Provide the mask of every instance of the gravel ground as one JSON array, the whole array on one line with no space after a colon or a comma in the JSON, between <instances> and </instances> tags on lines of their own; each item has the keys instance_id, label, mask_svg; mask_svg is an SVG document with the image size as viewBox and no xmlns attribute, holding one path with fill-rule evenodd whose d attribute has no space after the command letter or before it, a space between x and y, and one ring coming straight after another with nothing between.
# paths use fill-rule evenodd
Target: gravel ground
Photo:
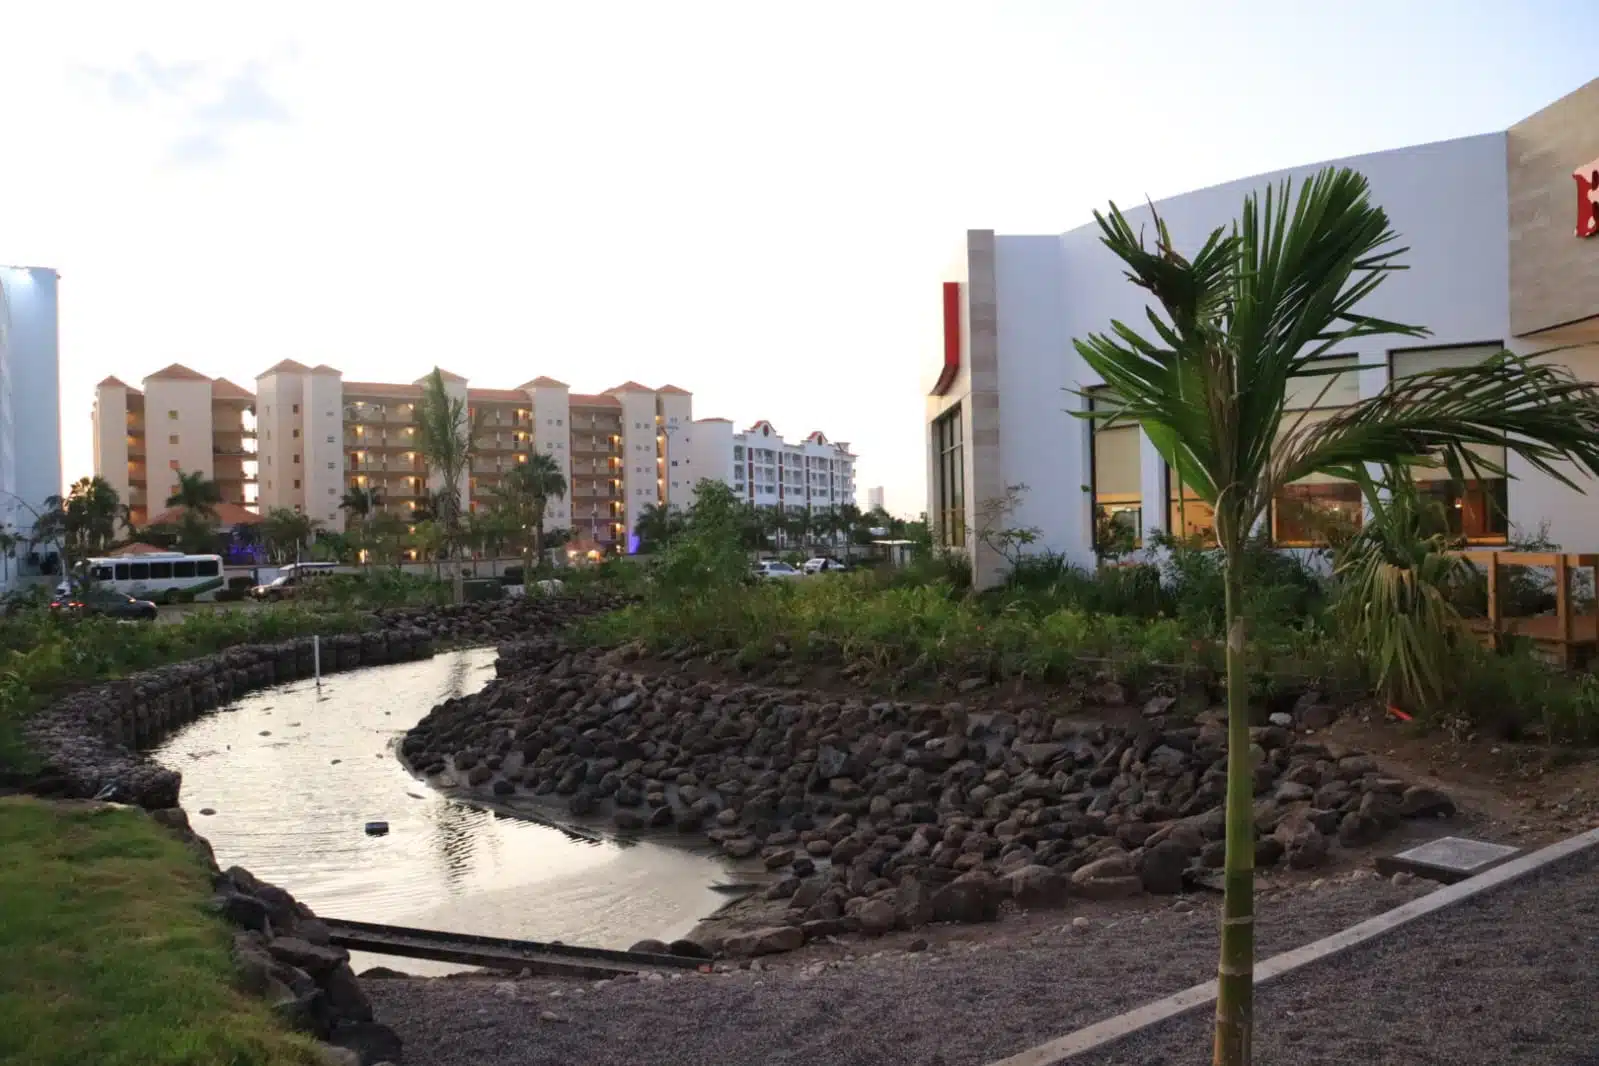
<instances>
[{"instance_id":1,"label":"gravel ground","mask_svg":"<svg viewBox=\"0 0 1599 1066\"><path fill-rule=\"evenodd\" d=\"M587 1063L638 1066L817 1066L978 1066L1206 979L1214 973L1217 949L1216 902L1208 898L1090 919L1081 930L1068 912L1015 919L1015 933L950 941L918 953L861 941L849 945L860 955L830 960L812 952L774 961L762 969L664 979L631 978L602 984L480 978L370 980L365 984L380 1019L396 1028L405 1042L406 1066L497 1066ZM1429 891L1427 883L1396 884L1359 872L1266 895L1260 902L1260 953L1264 957L1325 936Z\"/></svg>"},{"instance_id":2,"label":"gravel ground","mask_svg":"<svg viewBox=\"0 0 1599 1066\"><path fill-rule=\"evenodd\" d=\"M1421 918L1385 936L1264 986L1258 994L1255 1062L1261 1066L1328 1066L1358 1063L1379 1066L1492 1066L1513 1061L1520 1066L1597 1066L1599 1060L1599 854L1599 848L1590 850L1505 888ZM1153 1028L1097 1054L1071 1060L1072 1066L1206 1066L1210 1061L1211 1012L1206 1009Z\"/></svg>"}]
</instances>

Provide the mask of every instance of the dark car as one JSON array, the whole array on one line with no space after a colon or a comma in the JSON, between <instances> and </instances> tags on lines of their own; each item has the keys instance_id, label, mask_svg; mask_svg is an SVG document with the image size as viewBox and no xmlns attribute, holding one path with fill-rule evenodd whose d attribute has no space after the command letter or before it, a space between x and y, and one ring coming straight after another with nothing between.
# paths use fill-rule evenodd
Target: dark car
<instances>
[{"instance_id":1,"label":"dark car","mask_svg":"<svg viewBox=\"0 0 1599 1066\"><path fill-rule=\"evenodd\" d=\"M91 614L123 620L154 620L159 614L157 604L108 589L77 590L71 595L58 597L51 602L50 609L82 614Z\"/></svg>"},{"instance_id":2,"label":"dark car","mask_svg":"<svg viewBox=\"0 0 1599 1066\"><path fill-rule=\"evenodd\" d=\"M253 599L264 601L278 601L292 597L297 593L299 586L297 575L280 575L269 583L258 585L250 589L248 595Z\"/></svg>"}]
</instances>

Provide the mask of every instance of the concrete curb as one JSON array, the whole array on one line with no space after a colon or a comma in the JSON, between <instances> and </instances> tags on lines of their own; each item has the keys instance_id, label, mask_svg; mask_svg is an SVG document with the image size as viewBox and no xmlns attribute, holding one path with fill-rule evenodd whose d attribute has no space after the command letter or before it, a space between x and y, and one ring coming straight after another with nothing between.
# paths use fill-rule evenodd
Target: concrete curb
<instances>
[{"instance_id":1,"label":"concrete curb","mask_svg":"<svg viewBox=\"0 0 1599 1066\"><path fill-rule=\"evenodd\" d=\"M1328 937L1277 955L1256 965L1254 978L1257 987L1291 972L1364 943L1416 919L1490 891L1598 844L1599 832L1599 827L1546 847L1454 885L1450 885ZM1110 1018L993 1063L987 1066L1048 1066L1112 1044L1134 1033L1213 1003L1217 993L1216 980L1210 980L1126 1013Z\"/></svg>"}]
</instances>

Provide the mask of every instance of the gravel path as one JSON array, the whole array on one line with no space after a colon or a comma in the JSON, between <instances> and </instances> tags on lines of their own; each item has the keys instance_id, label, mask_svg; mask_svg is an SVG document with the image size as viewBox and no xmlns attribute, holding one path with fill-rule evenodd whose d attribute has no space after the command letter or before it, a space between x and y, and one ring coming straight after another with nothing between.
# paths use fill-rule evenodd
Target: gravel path
<instances>
[{"instance_id":1,"label":"gravel path","mask_svg":"<svg viewBox=\"0 0 1599 1066\"><path fill-rule=\"evenodd\" d=\"M1258 994L1255 1062L1261 1066L1342 1066L1352 1063L1392 1066L1596 1066L1599 1054L1599 848L1590 850L1505 888L1421 918L1381 938L1265 986ZM1206 1066L1210 1061L1210 1011L1180 1018L1122 1042L1100 1054L1071 1060L1072 1066Z\"/></svg>"},{"instance_id":2,"label":"gravel path","mask_svg":"<svg viewBox=\"0 0 1599 1066\"><path fill-rule=\"evenodd\" d=\"M856 1066L977 1066L1204 980L1214 973L1217 952L1216 903L1208 899L1090 919L1087 930L1074 928L1071 912L1016 918L968 942L952 941L918 952L856 941L851 947L863 955L831 962L811 955L758 970L654 980L632 978L603 984L482 978L372 980L365 983L379 1017L404 1038L406 1066L521 1066L525 1064L617 1063L632 1066ZM1396 886L1367 872L1270 894L1261 900L1260 949L1264 957L1330 934L1428 891L1426 883Z\"/></svg>"}]
</instances>

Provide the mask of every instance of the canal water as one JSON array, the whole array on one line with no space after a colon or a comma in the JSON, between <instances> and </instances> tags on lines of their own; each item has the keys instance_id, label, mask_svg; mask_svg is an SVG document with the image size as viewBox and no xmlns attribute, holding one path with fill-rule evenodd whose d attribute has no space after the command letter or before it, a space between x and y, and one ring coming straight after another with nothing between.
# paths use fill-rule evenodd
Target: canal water
<instances>
[{"instance_id":1,"label":"canal water","mask_svg":"<svg viewBox=\"0 0 1599 1066\"><path fill-rule=\"evenodd\" d=\"M675 939L726 900L709 887L727 876L724 866L713 858L661 845L588 838L446 798L407 773L392 750L401 736L438 702L476 691L493 678L494 651L482 649L439 655L430 660L336 674L316 684L300 682L251 695L180 730L151 753L159 763L183 772L182 801L197 831L209 840L222 867L237 864L289 890L323 916L471 933L623 949L641 938ZM356 966L380 965L416 973L442 973L460 966L363 955ZM388 835L368 836L363 827L378 819L389 823Z\"/></svg>"}]
</instances>

